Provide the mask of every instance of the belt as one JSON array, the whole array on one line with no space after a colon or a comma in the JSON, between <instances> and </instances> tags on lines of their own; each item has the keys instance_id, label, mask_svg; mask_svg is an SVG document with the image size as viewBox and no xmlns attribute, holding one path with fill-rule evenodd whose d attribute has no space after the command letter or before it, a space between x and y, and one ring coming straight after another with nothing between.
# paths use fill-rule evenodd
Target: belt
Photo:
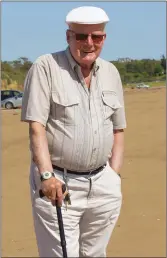
<instances>
[{"instance_id":1,"label":"belt","mask_svg":"<svg viewBox=\"0 0 167 258\"><path fill-rule=\"evenodd\" d=\"M106 165L105 163L103 166L101 166L98 168L94 170L82 172L69 170L65 170L68 171L66 172L70 174L81 175L94 175L100 172ZM64 168L62 168L52 164L53 169L54 169L64 172Z\"/></svg>"}]
</instances>

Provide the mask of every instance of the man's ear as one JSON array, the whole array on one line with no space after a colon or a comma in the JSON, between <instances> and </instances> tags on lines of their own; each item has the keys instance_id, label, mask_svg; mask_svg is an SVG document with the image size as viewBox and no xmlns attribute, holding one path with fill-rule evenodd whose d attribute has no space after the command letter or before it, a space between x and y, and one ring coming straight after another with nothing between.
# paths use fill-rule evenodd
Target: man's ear
<instances>
[{"instance_id":1,"label":"man's ear","mask_svg":"<svg viewBox=\"0 0 167 258\"><path fill-rule=\"evenodd\" d=\"M69 30L66 30L66 40L68 44L70 40L70 37Z\"/></svg>"}]
</instances>

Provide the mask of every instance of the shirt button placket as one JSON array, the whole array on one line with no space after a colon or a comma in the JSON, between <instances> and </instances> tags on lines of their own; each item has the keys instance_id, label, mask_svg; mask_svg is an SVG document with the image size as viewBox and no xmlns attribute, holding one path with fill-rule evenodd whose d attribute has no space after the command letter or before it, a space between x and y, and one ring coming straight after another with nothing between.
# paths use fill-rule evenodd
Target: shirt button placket
<instances>
[{"instance_id":1,"label":"shirt button placket","mask_svg":"<svg viewBox=\"0 0 167 258\"><path fill-rule=\"evenodd\" d=\"M97 145L98 141L97 137L98 137L97 131L96 127L97 129L97 117L96 110L95 110L93 102L92 97L90 97L90 112L93 130L92 129L93 133L93 135L94 141L93 139L94 144L92 152L91 161L91 169L94 169L96 164L97 156L97 149L98 151Z\"/></svg>"}]
</instances>

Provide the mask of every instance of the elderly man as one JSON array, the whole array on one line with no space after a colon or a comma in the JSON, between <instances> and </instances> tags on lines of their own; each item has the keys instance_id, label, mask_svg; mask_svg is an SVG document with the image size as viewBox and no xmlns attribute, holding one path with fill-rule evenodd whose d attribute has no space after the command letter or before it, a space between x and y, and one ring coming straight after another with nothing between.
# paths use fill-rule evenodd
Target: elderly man
<instances>
[{"instance_id":1,"label":"elderly man","mask_svg":"<svg viewBox=\"0 0 167 258\"><path fill-rule=\"evenodd\" d=\"M124 129L126 125L123 91L119 73L115 66L99 57L106 37L105 27L109 19L104 10L94 7L79 7L68 13L66 20L68 27L66 34L68 46L66 50L41 56L34 62L27 75L25 83L21 120L29 123L30 145L32 159L30 173L30 185L34 225L38 248L40 257L62 257L56 210L54 206L55 198L61 204L67 247L67 253L69 257L105 257L107 245L120 213L122 200L120 172L123 160L124 142ZM65 182L70 195L71 203L66 207L62 190L62 186ZM40 187L45 195L43 199L38 196Z\"/></svg>"}]
</instances>

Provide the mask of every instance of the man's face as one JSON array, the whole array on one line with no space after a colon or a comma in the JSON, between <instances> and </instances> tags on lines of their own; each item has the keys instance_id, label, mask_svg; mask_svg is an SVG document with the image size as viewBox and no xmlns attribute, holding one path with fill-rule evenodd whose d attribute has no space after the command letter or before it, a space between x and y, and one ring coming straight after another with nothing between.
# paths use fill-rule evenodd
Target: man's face
<instances>
[{"instance_id":1,"label":"man's face","mask_svg":"<svg viewBox=\"0 0 167 258\"><path fill-rule=\"evenodd\" d=\"M72 24L67 31L67 41L69 45L71 52L71 53L76 61L83 67L90 67L94 62L100 54L103 46L106 35L104 31L104 24L90 25L76 24Z\"/></svg>"}]
</instances>

